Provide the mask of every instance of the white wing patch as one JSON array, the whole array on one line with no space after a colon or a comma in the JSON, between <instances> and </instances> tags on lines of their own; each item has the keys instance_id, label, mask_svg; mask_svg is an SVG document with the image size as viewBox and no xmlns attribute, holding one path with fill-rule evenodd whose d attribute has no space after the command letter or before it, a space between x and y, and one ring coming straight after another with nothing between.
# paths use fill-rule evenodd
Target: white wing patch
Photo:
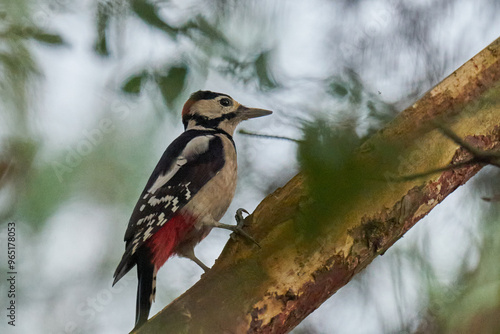
<instances>
[{"instance_id":1,"label":"white wing patch","mask_svg":"<svg viewBox=\"0 0 500 334\"><path fill-rule=\"evenodd\" d=\"M180 168L195 157L208 151L210 140L216 137L213 135L207 135L196 137L190 141L189 141L168 172L159 176L148 191L149 193L153 194L160 188L166 184L177 172Z\"/></svg>"},{"instance_id":2,"label":"white wing patch","mask_svg":"<svg viewBox=\"0 0 500 334\"><path fill-rule=\"evenodd\" d=\"M177 159L170 170L165 174L159 176L151 187L148 191L149 193L153 194L160 188L167 183L184 164L187 163L187 159L181 154Z\"/></svg>"},{"instance_id":3,"label":"white wing patch","mask_svg":"<svg viewBox=\"0 0 500 334\"><path fill-rule=\"evenodd\" d=\"M188 143L182 152L181 156L183 156L190 160L195 156L200 155L204 153L208 150L209 146L209 142L216 136L212 135L206 135L204 136L200 136L196 137L190 141Z\"/></svg>"},{"instance_id":4,"label":"white wing patch","mask_svg":"<svg viewBox=\"0 0 500 334\"><path fill-rule=\"evenodd\" d=\"M188 183L184 185L186 190L186 195L185 193L186 200L189 200L191 197L191 192L188 187L191 183L192 182L188 182Z\"/></svg>"},{"instance_id":5,"label":"white wing patch","mask_svg":"<svg viewBox=\"0 0 500 334\"><path fill-rule=\"evenodd\" d=\"M152 233L153 228L151 225L145 232L143 237L143 241L146 241L151 235L151 231Z\"/></svg>"},{"instance_id":6,"label":"white wing patch","mask_svg":"<svg viewBox=\"0 0 500 334\"><path fill-rule=\"evenodd\" d=\"M155 206L162 203L167 203L165 207L168 207L172 201L173 200L175 199L175 196L171 195L167 195L163 197L159 198L158 198L153 195L149 198L148 203L151 206Z\"/></svg>"}]
</instances>

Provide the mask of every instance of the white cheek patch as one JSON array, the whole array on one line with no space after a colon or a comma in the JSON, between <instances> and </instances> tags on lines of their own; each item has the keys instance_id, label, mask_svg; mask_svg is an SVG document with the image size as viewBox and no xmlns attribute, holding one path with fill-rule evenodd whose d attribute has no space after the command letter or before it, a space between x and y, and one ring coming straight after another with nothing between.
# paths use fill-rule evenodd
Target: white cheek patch
<instances>
[{"instance_id":1,"label":"white cheek patch","mask_svg":"<svg viewBox=\"0 0 500 334\"><path fill-rule=\"evenodd\" d=\"M181 168L184 165L189 161L193 160L195 157L204 153L208 150L210 141L216 136L212 135L206 135L202 136L196 137L190 141L185 147L169 171L165 174L160 175L153 184L148 191L149 193L153 194L160 188L166 184Z\"/></svg>"}]
</instances>

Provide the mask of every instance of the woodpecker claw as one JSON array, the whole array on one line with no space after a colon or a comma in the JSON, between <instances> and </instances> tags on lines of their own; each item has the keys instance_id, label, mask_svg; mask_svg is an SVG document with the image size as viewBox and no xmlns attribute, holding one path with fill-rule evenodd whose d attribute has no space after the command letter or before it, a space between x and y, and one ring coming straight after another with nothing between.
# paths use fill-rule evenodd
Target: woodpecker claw
<instances>
[{"instance_id":1,"label":"woodpecker claw","mask_svg":"<svg viewBox=\"0 0 500 334\"><path fill-rule=\"evenodd\" d=\"M242 236L252 242L260 248L261 248L260 244L251 236L246 232L239 227L237 225L233 231L233 232ZM231 237L234 240L233 234L232 233Z\"/></svg>"},{"instance_id":2,"label":"woodpecker claw","mask_svg":"<svg viewBox=\"0 0 500 334\"><path fill-rule=\"evenodd\" d=\"M234 227L233 232L242 236L249 240L255 244L260 248L262 247L259 244L255 239L242 229L244 222L243 212L244 212L248 215L250 215L248 211L242 208L240 208L236 211L235 218L237 223L238 224ZM234 235L235 234L231 234L231 238L235 241Z\"/></svg>"},{"instance_id":3,"label":"woodpecker claw","mask_svg":"<svg viewBox=\"0 0 500 334\"><path fill-rule=\"evenodd\" d=\"M239 227L242 228L244 224L244 220L243 213L244 211L248 216L249 214L249 213L246 209L242 208L238 208L235 215L235 219L237 223L238 228Z\"/></svg>"}]
</instances>

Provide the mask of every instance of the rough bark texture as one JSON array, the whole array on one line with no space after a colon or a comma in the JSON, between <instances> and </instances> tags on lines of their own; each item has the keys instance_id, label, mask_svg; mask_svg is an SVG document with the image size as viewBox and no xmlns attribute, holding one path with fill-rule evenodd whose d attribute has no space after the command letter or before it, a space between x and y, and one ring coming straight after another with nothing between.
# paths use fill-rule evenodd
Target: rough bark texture
<instances>
[{"instance_id":1,"label":"rough bark texture","mask_svg":"<svg viewBox=\"0 0 500 334\"><path fill-rule=\"evenodd\" d=\"M472 165L427 176L409 182L391 182L391 177L414 174L470 159L470 154L429 125L429 121L438 120L468 142L487 150L500 148L500 38L470 60L401 114L384 129L364 143L357 153L357 160L370 164L382 146L388 143L400 143L397 163L379 164L387 181L375 183L352 203L346 203L347 209L340 216L332 217L330 222L314 240L301 236L294 223L308 197L303 174L297 175L284 186L265 198L252 215L247 218L248 232L258 240L262 248L243 242L229 241L217 262L194 286L174 301L141 328L137 333L287 333L374 259L378 255L382 254L443 199L479 171L482 166Z\"/></svg>"}]
</instances>

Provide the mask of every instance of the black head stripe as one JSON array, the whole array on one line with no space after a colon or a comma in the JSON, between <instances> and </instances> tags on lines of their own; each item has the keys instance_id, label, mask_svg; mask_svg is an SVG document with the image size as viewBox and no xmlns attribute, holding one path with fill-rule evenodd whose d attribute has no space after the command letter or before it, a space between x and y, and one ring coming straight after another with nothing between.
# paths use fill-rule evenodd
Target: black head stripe
<instances>
[{"instance_id":1,"label":"black head stripe","mask_svg":"<svg viewBox=\"0 0 500 334\"><path fill-rule=\"evenodd\" d=\"M196 92L191 95L190 99L194 101L205 100L209 100L214 99L219 96L225 96L230 98L231 97L226 94L225 94L209 91L201 91L201 90Z\"/></svg>"},{"instance_id":2,"label":"black head stripe","mask_svg":"<svg viewBox=\"0 0 500 334\"><path fill-rule=\"evenodd\" d=\"M234 112L232 112L223 115L219 117L211 119L197 114L189 114L184 117L184 124L186 128L189 121L189 120L193 120L197 123L195 124L206 128L213 128L213 129L217 128L220 123L226 120L229 120L234 118L238 115Z\"/></svg>"}]
</instances>

